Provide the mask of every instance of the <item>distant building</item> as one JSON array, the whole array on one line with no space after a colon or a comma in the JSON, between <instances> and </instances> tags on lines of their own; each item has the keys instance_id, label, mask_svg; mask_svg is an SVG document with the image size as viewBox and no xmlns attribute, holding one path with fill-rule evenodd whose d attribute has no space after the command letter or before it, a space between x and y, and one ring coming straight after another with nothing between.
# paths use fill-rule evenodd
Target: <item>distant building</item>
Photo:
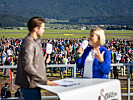
<instances>
[{"instance_id":1,"label":"distant building","mask_svg":"<svg viewBox=\"0 0 133 100\"><path fill-rule=\"evenodd\" d=\"M86 30L86 27L83 27L78 30Z\"/></svg>"}]
</instances>

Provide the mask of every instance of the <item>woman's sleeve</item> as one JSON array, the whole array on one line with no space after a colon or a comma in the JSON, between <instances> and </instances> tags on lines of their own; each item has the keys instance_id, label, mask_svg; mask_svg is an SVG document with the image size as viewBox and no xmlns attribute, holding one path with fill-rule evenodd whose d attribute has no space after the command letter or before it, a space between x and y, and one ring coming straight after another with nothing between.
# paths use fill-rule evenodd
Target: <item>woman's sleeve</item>
<instances>
[{"instance_id":1,"label":"woman's sleeve","mask_svg":"<svg viewBox=\"0 0 133 100\"><path fill-rule=\"evenodd\" d=\"M82 62L82 56L79 58L77 58L76 63L77 68L81 69L82 67L83 69Z\"/></svg>"},{"instance_id":2,"label":"woman's sleeve","mask_svg":"<svg viewBox=\"0 0 133 100\"><path fill-rule=\"evenodd\" d=\"M106 50L104 54L104 62L103 62L100 64L99 64L101 68L100 68L102 72L102 73L107 74L109 74L111 66L111 54L110 50Z\"/></svg>"}]
</instances>

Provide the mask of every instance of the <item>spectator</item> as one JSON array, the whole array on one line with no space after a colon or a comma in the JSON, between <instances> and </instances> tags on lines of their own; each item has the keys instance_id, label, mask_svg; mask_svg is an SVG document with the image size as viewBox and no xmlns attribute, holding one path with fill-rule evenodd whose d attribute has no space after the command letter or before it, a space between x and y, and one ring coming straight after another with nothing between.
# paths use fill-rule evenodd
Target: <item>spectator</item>
<instances>
[{"instance_id":1,"label":"spectator","mask_svg":"<svg viewBox=\"0 0 133 100\"><path fill-rule=\"evenodd\" d=\"M5 77L6 75L9 79L10 75L10 68L5 68L3 69L4 75ZM11 65L10 60L9 61L7 56L5 63L3 64L6 65Z\"/></svg>"},{"instance_id":2,"label":"spectator","mask_svg":"<svg viewBox=\"0 0 133 100\"><path fill-rule=\"evenodd\" d=\"M113 66L113 69L114 79L118 79L118 70L119 72L118 66ZM116 62L117 62L117 61L116 60Z\"/></svg>"},{"instance_id":3,"label":"spectator","mask_svg":"<svg viewBox=\"0 0 133 100\"><path fill-rule=\"evenodd\" d=\"M19 87L15 93L15 97L20 97L20 89Z\"/></svg>"},{"instance_id":4,"label":"spectator","mask_svg":"<svg viewBox=\"0 0 133 100\"><path fill-rule=\"evenodd\" d=\"M10 88L9 90L10 84L9 83L5 83L5 87L2 87L1 92L1 97L3 98L7 98L11 97L11 93Z\"/></svg>"},{"instance_id":5,"label":"spectator","mask_svg":"<svg viewBox=\"0 0 133 100\"><path fill-rule=\"evenodd\" d=\"M67 70L68 70L66 66L65 68L61 68L61 74L63 79L64 77L64 72L66 77L67 77ZM67 65L68 61L68 58L67 60L66 55L63 55L62 63L66 65Z\"/></svg>"}]
</instances>

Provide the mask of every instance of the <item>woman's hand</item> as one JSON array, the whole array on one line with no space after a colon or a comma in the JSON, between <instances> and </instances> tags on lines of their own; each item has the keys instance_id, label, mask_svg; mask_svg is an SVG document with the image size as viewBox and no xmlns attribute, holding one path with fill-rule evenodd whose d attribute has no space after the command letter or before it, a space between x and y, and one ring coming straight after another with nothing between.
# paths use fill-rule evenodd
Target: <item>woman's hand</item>
<instances>
[{"instance_id":1,"label":"woman's hand","mask_svg":"<svg viewBox=\"0 0 133 100\"><path fill-rule=\"evenodd\" d=\"M96 57L98 59L99 63L102 63L104 60L104 56L103 58L104 50L101 54L99 50L100 49L96 50L95 58Z\"/></svg>"}]
</instances>

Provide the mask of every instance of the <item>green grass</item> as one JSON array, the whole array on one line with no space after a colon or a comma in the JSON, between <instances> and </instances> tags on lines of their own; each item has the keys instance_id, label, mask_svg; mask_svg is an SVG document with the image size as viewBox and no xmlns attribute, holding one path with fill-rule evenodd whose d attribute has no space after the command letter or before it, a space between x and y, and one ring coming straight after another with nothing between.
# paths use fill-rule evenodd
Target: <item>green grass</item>
<instances>
[{"instance_id":1,"label":"green grass","mask_svg":"<svg viewBox=\"0 0 133 100\"><path fill-rule=\"evenodd\" d=\"M2 37L7 38L23 38L28 34L24 34L22 33L23 34L17 33L8 33L6 34L2 33L4 34L0 33L0 38L4 38Z\"/></svg>"},{"instance_id":2,"label":"green grass","mask_svg":"<svg viewBox=\"0 0 133 100\"><path fill-rule=\"evenodd\" d=\"M70 33L68 34L73 33L71 34L80 33L89 33L91 31L87 30L71 30L59 29L46 29L46 33Z\"/></svg>"},{"instance_id":3,"label":"green grass","mask_svg":"<svg viewBox=\"0 0 133 100\"><path fill-rule=\"evenodd\" d=\"M89 34L90 30L72 30L56 29L46 29L44 34L43 34L42 38L81 38L85 36L89 37ZM0 38L4 37L5 38L23 38L28 34L28 30L0 30ZM129 37L133 36L133 31L129 31L113 30L107 30L105 31L106 37L107 38L123 38L128 36ZM69 35L72 34L74 35Z\"/></svg>"},{"instance_id":4,"label":"green grass","mask_svg":"<svg viewBox=\"0 0 133 100\"><path fill-rule=\"evenodd\" d=\"M73 29L75 30L60 29L45 29L45 33L88 33L91 31L89 30L79 30ZM0 30L0 33L26 33L29 31L27 30ZM133 33L133 29L132 31L130 30L125 31L119 30L105 30L105 33Z\"/></svg>"},{"instance_id":5,"label":"green grass","mask_svg":"<svg viewBox=\"0 0 133 100\"><path fill-rule=\"evenodd\" d=\"M120 30L105 30L105 33L133 33L133 30L128 30L124 31Z\"/></svg>"},{"instance_id":6,"label":"green grass","mask_svg":"<svg viewBox=\"0 0 133 100\"><path fill-rule=\"evenodd\" d=\"M84 35L86 34L77 34L71 35L57 34L43 34L42 38L82 38L82 37L87 35L88 34ZM7 34L0 34L0 38L4 38L2 37L7 38L23 38L28 34L19 34L17 33L13 34L9 33ZM88 36L89 36L90 35L88 35Z\"/></svg>"},{"instance_id":7,"label":"green grass","mask_svg":"<svg viewBox=\"0 0 133 100\"><path fill-rule=\"evenodd\" d=\"M87 30L73 30L59 29L45 29L45 33L89 33L91 31ZM0 33L28 33L28 30L0 30Z\"/></svg>"},{"instance_id":8,"label":"green grass","mask_svg":"<svg viewBox=\"0 0 133 100\"><path fill-rule=\"evenodd\" d=\"M28 30L0 30L0 33L24 33L28 32Z\"/></svg>"}]
</instances>

